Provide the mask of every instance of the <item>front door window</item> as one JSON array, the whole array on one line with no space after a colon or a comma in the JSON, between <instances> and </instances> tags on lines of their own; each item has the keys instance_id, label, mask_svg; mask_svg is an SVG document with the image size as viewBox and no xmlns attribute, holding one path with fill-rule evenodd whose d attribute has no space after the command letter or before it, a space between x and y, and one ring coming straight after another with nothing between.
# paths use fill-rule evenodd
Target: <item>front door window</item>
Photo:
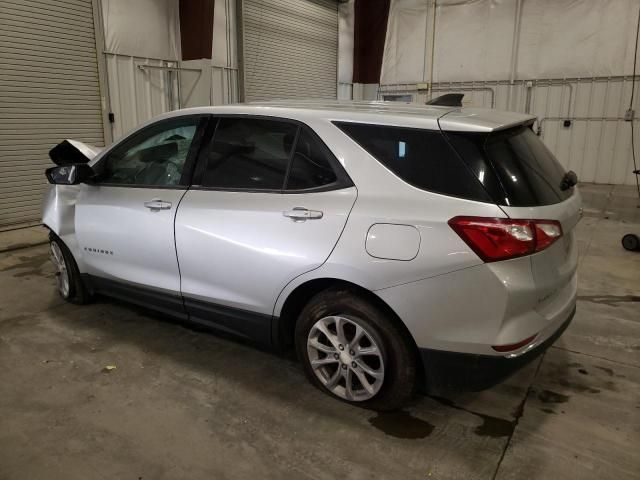
<instances>
[{"instance_id":1,"label":"front door window","mask_svg":"<svg viewBox=\"0 0 640 480\"><path fill-rule=\"evenodd\" d=\"M167 187L183 185L183 175L188 156L200 119L196 117L180 117L166 121L162 121L143 130L113 149L96 167L99 183L113 185L150 186Z\"/></svg>"}]
</instances>

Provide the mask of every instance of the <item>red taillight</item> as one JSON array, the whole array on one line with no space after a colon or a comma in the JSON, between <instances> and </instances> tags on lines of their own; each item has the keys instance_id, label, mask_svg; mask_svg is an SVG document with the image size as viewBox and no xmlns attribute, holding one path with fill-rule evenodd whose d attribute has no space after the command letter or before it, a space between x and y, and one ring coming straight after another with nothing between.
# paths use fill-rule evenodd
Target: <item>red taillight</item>
<instances>
[{"instance_id":1,"label":"red taillight","mask_svg":"<svg viewBox=\"0 0 640 480\"><path fill-rule=\"evenodd\" d=\"M536 252L545 249L562 236L562 228L560 223L556 221L546 220L536 220L532 222L535 224L536 238Z\"/></svg>"},{"instance_id":2,"label":"red taillight","mask_svg":"<svg viewBox=\"0 0 640 480\"><path fill-rule=\"evenodd\" d=\"M562 229L559 222L552 220L527 220L461 216L452 218L448 223L476 254L486 262L491 262L513 258L531 254L545 249L562 236Z\"/></svg>"}]
</instances>

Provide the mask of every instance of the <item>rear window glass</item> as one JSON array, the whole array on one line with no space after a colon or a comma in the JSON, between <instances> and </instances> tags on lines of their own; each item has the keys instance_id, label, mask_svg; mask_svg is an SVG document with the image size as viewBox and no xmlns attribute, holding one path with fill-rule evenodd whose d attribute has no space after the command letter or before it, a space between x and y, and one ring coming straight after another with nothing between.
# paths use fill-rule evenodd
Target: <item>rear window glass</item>
<instances>
[{"instance_id":1,"label":"rear window glass","mask_svg":"<svg viewBox=\"0 0 640 480\"><path fill-rule=\"evenodd\" d=\"M407 183L424 190L473 200L486 202L491 200L468 166L462 161L440 131L343 122L336 122L335 124L382 164Z\"/></svg>"},{"instance_id":2,"label":"rear window glass","mask_svg":"<svg viewBox=\"0 0 640 480\"><path fill-rule=\"evenodd\" d=\"M461 156L484 186L486 190L498 204L510 206L540 206L558 203L570 197L573 189L561 190L560 186L566 172L555 157L528 126L520 126L515 128L489 133L445 132L448 138Z\"/></svg>"}]
</instances>

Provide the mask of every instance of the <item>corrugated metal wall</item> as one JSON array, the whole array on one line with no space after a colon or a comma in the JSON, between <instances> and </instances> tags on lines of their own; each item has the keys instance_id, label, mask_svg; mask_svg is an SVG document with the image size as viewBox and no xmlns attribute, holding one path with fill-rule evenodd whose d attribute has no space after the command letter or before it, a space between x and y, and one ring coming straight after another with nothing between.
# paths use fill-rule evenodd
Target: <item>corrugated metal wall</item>
<instances>
[{"instance_id":1,"label":"corrugated metal wall","mask_svg":"<svg viewBox=\"0 0 640 480\"><path fill-rule=\"evenodd\" d=\"M47 184L43 170L51 165L47 152L64 138L72 138L99 146L104 144L104 137L92 2L80 0L1 0L0 9L0 229L40 221L42 194Z\"/></svg>"},{"instance_id":2,"label":"corrugated metal wall","mask_svg":"<svg viewBox=\"0 0 640 480\"><path fill-rule=\"evenodd\" d=\"M631 151L631 133L630 122L624 120L624 114L629 105L632 81L630 77L594 77L596 78L517 80L512 87L508 81L488 81L435 83L433 96L456 92L465 93L464 105L527 112L539 117L536 128L540 128L540 136L566 168L576 171L580 181L613 184L635 184ZM399 95L408 95L414 102L424 102L429 98L425 91L419 90L417 84L381 85L376 96L380 99L390 99ZM640 145L640 129L636 112L635 127L636 145ZM636 94L634 108L637 113L640 103ZM571 122L565 127L565 121Z\"/></svg>"}]
</instances>

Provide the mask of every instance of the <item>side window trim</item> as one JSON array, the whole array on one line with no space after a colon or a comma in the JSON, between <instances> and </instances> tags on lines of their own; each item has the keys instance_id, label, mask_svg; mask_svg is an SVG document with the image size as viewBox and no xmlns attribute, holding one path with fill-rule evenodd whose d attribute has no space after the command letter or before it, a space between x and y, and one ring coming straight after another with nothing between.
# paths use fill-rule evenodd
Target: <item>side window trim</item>
<instances>
[{"instance_id":1,"label":"side window trim","mask_svg":"<svg viewBox=\"0 0 640 480\"><path fill-rule=\"evenodd\" d=\"M120 188L139 188L154 189L183 190L189 188L191 181L191 175L197 156L201 148L204 132L209 120L209 115L203 114L195 115L180 115L161 120L145 126L133 132L110 147L108 151L93 166L94 169L107 161L116 149L130 141L134 140L149 130L163 124L178 120L198 119L195 133L189 148L189 151L185 160L183 172L178 185L149 185L139 184L107 183L98 181L94 184L101 187Z\"/></svg>"},{"instance_id":2,"label":"side window trim","mask_svg":"<svg viewBox=\"0 0 640 480\"><path fill-rule=\"evenodd\" d=\"M329 191L343 189L354 186L353 182L344 168L337 159L331 150L313 128L298 120L282 117L237 113L239 114L209 114L210 119L202 146L199 150L190 188L197 190L224 191L235 192L258 193L298 194ZM259 189L216 187L201 185L207 165L208 153L212 147L218 125L222 118L240 118L264 120L279 122L291 123L298 126L288 161L284 182L281 189ZM286 187L298 141L303 128L325 147L329 153L330 164L337 178L335 182L318 187L294 190L286 190Z\"/></svg>"},{"instance_id":3,"label":"side window trim","mask_svg":"<svg viewBox=\"0 0 640 480\"><path fill-rule=\"evenodd\" d=\"M213 141L220 121L220 117L216 115L208 115L207 124L203 135L201 148L200 148L194 160L193 174L190 183L190 187L205 188L202 183L207 166L208 156L209 152L213 145Z\"/></svg>"},{"instance_id":4,"label":"side window trim","mask_svg":"<svg viewBox=\"0 0 640 480\"><path fill-rule=\"evenodd\" d=\"M296 131L294 139L292 145L287 164L287 168L281 189L280 188L281 192L284 192L288 183L291 172L292 167L299 140L302 127L298 124Z\"/></svg>"},{"instance_id":5,"label":"side window trim","mask_svg":"<svg viewBox=\"0 0 640 480\"><path fill-rule=\"evenodd\" d=\"M297 142L303 131L303 130L317 142L323 146L327 154L327 159L331 168L336 176L336 181L320 186L301 189L286 189L287 183L283 186L283 194L298 194L331 191L349 188L355 185L344 168L337 159L331 150L322 139L312 128L305 124L300 122L300 129L296 141L290 162L289 169L292 167L294 157L297 147Z\"/></svg>"}]
</instances>

